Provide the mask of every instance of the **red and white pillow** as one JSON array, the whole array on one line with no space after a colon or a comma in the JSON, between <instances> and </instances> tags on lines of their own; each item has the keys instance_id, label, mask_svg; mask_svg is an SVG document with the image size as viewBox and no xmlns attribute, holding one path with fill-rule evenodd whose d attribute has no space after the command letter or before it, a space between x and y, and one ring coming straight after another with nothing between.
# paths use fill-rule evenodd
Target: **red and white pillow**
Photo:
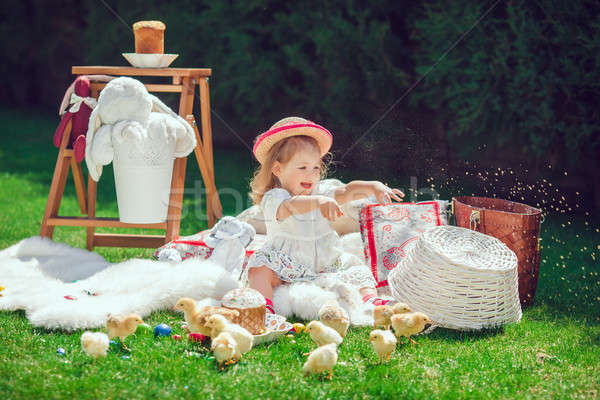
<instances>
[{"instance_id":1,"label":"red and white pillow","mask_svg":"<svg viewBox=\"0 0 600 400\"><path fill-rule=\"evenodd\" d=\"M370 267L378 287L388 286L387 279L389 272L397 266L399 262L403 259L418 237L427 229L440 225L447 225L446 209L448 201L429 201L417 203L395 203L387 205L375 204L364 205L359 214L359 221L365 259Z\"/></svg>"}]
</instances>

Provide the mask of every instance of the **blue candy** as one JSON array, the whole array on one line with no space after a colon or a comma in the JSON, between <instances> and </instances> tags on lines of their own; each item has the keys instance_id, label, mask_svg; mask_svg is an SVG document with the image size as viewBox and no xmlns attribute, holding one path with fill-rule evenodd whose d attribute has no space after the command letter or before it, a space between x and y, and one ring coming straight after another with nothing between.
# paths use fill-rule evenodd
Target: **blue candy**
<instances>
[{"instance_id":1,"label":"blue candy","mask_svg":"<svg viewBox=\"0 0 600 400\"><path fill-rule=\"evenodd\" d=\"M168 336L170 335L172 331L170 326L165 324L158 324L154 329L154 335L155 337L160 336Z\"/></svg>"},{"instance_id":2,"label":"blue candy","mask_svg":"<svg viewBox=\"0 0 600 400\"><path fill-rule=\"evenodd\" d=\"M56 352L58 355L63 356L67 353L66 352L64 348L58 348Z\"/></svg>"}]
</instances>

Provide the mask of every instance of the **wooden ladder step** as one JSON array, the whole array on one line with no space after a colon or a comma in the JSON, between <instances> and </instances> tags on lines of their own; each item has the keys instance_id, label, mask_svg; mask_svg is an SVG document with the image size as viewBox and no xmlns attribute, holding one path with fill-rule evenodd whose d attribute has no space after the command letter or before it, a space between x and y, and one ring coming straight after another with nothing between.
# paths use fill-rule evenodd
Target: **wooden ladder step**
<instances>
[{"instance_id":1,"label":"wooden ladder step","mask_svg":"<svg viewBox=\"0 0 600 400\"><path fill-rule=\"evenodd\" d=\"M154 229L166 229L167 225L167 222L155 223L128 223L120 222L118 218L96 217L65 217L58 216L54 217L48 218L47 225L58 226L68 226L91 227L106 227L129 228Z\"/></svg>"},{"instance_id":2,"label":"wooden ladder step","mask_svg":"<svg viewBox=\"0 0 600 400\"><path fill-rule=\"evenodd\" d=\"M165 235L139 235L115 234L95 233L93 237L93 246L102 247L120 247L143 248L158 248L165 244Z\"/></svg>"}]
</instances>

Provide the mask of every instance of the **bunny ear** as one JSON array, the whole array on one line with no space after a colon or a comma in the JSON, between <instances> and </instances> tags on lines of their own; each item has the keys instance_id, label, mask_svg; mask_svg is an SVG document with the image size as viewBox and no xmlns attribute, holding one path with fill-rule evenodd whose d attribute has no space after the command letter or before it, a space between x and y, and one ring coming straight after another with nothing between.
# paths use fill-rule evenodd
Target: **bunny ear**
<instances>
[{"instance_id":1,"label":"bunny ear","mask_svg":"<svg viewBox=\"0 0 600 400\"><path fill-rule=\"evenodd\" d=\"M151 95L153 104L152 111L166 114L176 119L181 123L185 130L185 135L176 138L175 157L184 157L193 151L197 144L195 132L189 123L163 103L160 99L153 95Z\"/></svg>"},{"instance_id":2,"label":"bunny ear","mask_svg":"<svg viewBox=\"0 0 600 400\"><path fill-rule=\"evenodd\" d=\"M86 164L88 168L90 175L94 181L98 181L102 173L102 166L97 164L94 160L92 156L92 152L93 142L94 136L97 130L101 127L102 123L99 113L99 108L97 105L93 110L90 116L86 138L86 143L85 156Z\"/></svg>"}]
</instances>

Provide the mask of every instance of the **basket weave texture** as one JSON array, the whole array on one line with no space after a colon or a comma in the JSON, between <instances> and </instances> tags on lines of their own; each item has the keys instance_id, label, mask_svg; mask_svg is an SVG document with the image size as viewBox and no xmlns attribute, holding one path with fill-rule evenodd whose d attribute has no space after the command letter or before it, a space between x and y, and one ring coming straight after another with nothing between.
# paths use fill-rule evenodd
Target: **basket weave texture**
<instances>
[{"instance_id":1,"label":"basket weave texture","mask_svg":"<svg viewBox=\"0 0 600 400\"><path fill-rule=\"evenodd\" d=\"M261 334L265 332L265 322L266 308L265 305L253 308L242 309L236 308L232 308L239 312L239 317L234 318L233 322L241 326L249 331L253 335Z\"/></svg>"},{"instance_id":2,"label":"basket weave texture","mask_svg":"<svg viewBox=\"0 0 600 400\"><path fill-rule=\"evenodd\" d=\"M241 326L254 335L264 333L265 329L266 302L263 296L256 290L249 288L238 288L230 291L223 296L222 302L222 306L239 312L239 316L232 321Z\"/></svg>"},{"instance_id":3,"label":"basket weave texture","mask_svg":"<svg viewBox=\"0 0 600 400\"><path fill-rule=\"evenodd\" d=\"M407 303L412 309L426 313L437 326L461 330L476 330L520 321L522 315L518 292L517 258L514 252L496 238L468 229L451 226L438 226L425 231L403 261L390 273L389 282L393 296L398 300Z\"/></svg>"}]
</instances>

